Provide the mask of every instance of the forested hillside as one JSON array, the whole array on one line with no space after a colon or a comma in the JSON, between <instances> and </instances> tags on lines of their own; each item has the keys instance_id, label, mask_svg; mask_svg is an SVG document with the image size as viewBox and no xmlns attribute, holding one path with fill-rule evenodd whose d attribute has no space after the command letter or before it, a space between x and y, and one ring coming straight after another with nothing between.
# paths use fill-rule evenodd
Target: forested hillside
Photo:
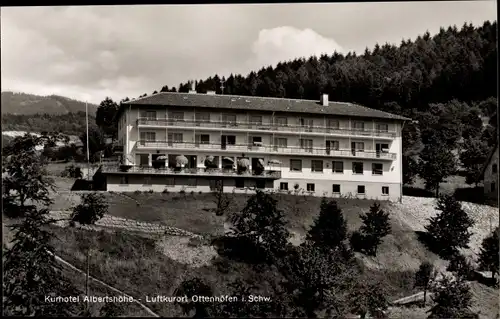
<instances>
[{"instance_id":1,"label":"forested hillside","mask_svg":"<svg viewBox=\"0 0 500 319\"><path fill-rule=\"evenodd\" d=\"M81 111L85 112L85 102L80 101L57 95L43 96L25 93L1 92L1 99L2 109L1 111L2 115L7 114L27 115L42 114L64 114ZM97 106L90 103L88 105L89 113L94 114L96 110Z\"/></svg>"},{"instance_id":2,"label":"forested hillside","mask_svg":"<svg viewBox=\"0 0 500 319\"><path fill-rule=\"evenodd\" d=\"M2 131L8 131L53 132L63 132L69 135L79 135L86 131L86 113L81 111L80 112L61 114L46 114L24 115L2 114ZM89 123L95 123L95 117L89 114Z\"/></svg>"},{"instance_id":3,"label":"forested hillside","mask_svg":"<svg viewBox=\"0 0 500 319\"><path fill-rule=\"evenodd\" d=\"M399 46L388 44L377 44L374 48L365 50L363 55L350 54L344 55L336 53L319 57L302 58L280 63L275 67L262 68L259 72L252 72L245 77L240 75L230 75L224 82L224 94L248 95L310 99L317 100L321 93L328 93L331 100L340 101L356 102L369 107L380 109L387 108L397 112L398 106L404 110L415 108L421 111L429 110L429 103L444 103L454 99L469 103L497 96L497 22L486 21L480 28L467 23L460 29L456 27L442 28L439 33L432 35L427 32L413 40L403 40ZM195 85L198 92L213 90L220 94L220 77L215 75L204 80L196 81ZM191 82L179 84L178 92L188 92ZM161 91L170 91L166 85Z\"/></svg>"}]
</instances>

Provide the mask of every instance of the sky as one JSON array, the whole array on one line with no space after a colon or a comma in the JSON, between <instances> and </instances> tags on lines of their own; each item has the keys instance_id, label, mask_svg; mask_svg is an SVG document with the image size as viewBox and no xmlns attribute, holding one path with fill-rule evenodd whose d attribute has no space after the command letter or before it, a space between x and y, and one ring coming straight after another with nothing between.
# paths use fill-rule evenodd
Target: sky
<instances>
[{"instance_id":1,"label":"sky","mask_svg":"<svg viewBox=\"0 0 500 319\"><path fill-rule=\"evenodd\" d=\"M496 21L497 3L493 0L465 1L390 2L294 4L201 5L48 7L10 7L1 9L1 90L44 95L56 94L97 104L107 96L117 101L126 97L133 98L145 93L149 94L165 85L172 87L188 80L204 79L215 74L226 76L232 73L246 75L251 71L283 61L325 53L356 51L360 53L376 44L390 43L399 44L403 38L413 39L427 31L434 35L442 27L456 25L460 28L466 21L480 26L485 20Z\"/></svg>"}]
</instances>

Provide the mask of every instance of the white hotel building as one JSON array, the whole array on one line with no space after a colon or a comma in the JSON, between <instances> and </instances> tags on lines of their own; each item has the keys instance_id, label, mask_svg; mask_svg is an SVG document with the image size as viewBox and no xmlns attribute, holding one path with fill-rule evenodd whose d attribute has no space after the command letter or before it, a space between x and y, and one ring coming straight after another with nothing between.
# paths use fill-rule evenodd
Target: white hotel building
<instances>
[{"instance_id":1,"label":"white hotel building","mask_svg":"<svg viewBox=\"0 0 500 319\"><path fill-rule=\"evenodd\" d=\"M407 118L349 103L329 102L328 95L323 95L319 101L241 96L217 95L212 92L202 95L192 91L188 93L160 93L130 101L122 105L118 113L118 137L123 146L123 161L121 167L103 166L100 171L105 178L105 186L108 191L181 191L209 192L219 185L229 192L243 192L249 188L288 191L298 188L313 195L334 197L345 196L397 201L402 196L402 125Z\"/></svg>"}]
</instances>

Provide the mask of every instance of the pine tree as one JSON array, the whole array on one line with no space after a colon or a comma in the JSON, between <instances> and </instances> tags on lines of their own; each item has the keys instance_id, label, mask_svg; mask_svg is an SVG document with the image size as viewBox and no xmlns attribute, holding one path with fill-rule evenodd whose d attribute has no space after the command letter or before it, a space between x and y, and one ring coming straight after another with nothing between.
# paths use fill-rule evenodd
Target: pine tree
<instances>
[{"instance_id":1,"label":"pine tree","mask_svg":"<svg viewBox=\"0 0 500 319\"><path fill-rule=\"evenodd\" d=\"M31 208L26 214L22 223L10 227L15 231L12 246L5 253L3 290L4 288L4 315L11 316L45 316L49 317L60 316L73 316L79 311L78 304L70 303L62 304L54 302L46 302L45 297L63 297L80 295L75 289L61 274L60 267L56 262L53 255L54 251L50 244L51 234L42 228L49 222L47 209L38 210Z\"/></svg>"},{"instance_id":2,"label":"pine tree","mask_svg":"<svg viewBox=\"0 0 500 319\"><path fill-rule=\"evenodd\" d=\"M108 211L108 206L103 195L98 193L90 193L86 194L81 194L81 203L74 207L71 219L73 222L77 222L81 224L93 224L105 215Z\"/></svg>"},{"instance_id":3,"label":"pine tree","mask_svg":"<svg viewBox=\"0 0 500 319\"><path fill-rule=\"evenodd\" d=\"M479 318L479 316L471 311L470 308L472 304L472 294L469 287L466 282L460 279L452 280L445 276L440 282L433 287L434 297L433 295L434 306L429 311L428 319L453 318L459 318L468 319Z\"/></svg>"},{"instance_id":4,"label":"pine tree","mask_svg":"<svg viewBox=\"0 0 500 319\"><path fill-rule=\"evenodd\" d=\"M342 211L338 206L336 201L329 201L323 198L321 203L319 215L314 222L307 235L307 240L312 241L315 246L322 247L326 247L334 249L341 245L347 236L347 224L342 213Z\"/></svg>"},{"instance_id":5,"label":"pine tree","mask_svg":"<svg viewBox=\"0 0 500 319\"><path fill-rule=\"evenodd\" d=\"M368 242L364 245L366 250L371 254L376 255L378 247L382 241L382 238L390 234L391 230L389 214L383 211L378 203L374 203L370 208L370 211L364 215L360 215L360 217L363 222L363 224L360 228L361 233L364 235L364 239Z\"/></svg>"},{"instance_id":6,"label":"pine tree","mask_svg":"<svg viewBox=\"0 0 500 319\"><path fill-rule=\"evenodd\" d=\"M474 224L473 219L469 217L460 204L453 196L447 195L439 197L436 209L440 211L436 216L429 219L429 224L425 226L425 228L433 240L436 249L444 256L451 256L456 252L458 248L468 248L468 245L471 234L470 229Z\"/></svg>"},{"instance_id":7,"label":"pine tree","mask_svg":"<svg viewBox=\"0 0 500 319\"><path fill-rule=\"evenodd\" d=\"M495 274L499 274L500 247L499 249L499 235L500 229L498 226L490 235L483 240L481 250L479 254L479 263L481 268L492 272L492 278L494 279Z\"/></svg>"}]
</instances>

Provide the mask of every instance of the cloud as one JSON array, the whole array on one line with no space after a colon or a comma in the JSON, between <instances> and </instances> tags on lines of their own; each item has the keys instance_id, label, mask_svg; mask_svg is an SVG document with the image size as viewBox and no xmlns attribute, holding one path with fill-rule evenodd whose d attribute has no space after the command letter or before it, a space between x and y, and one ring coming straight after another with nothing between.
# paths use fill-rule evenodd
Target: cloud
<instances>
[{"instance_id":1,"label":"cloud","mask_svg":"<svg viewBox=\"0 0 500 319\"><path fill-rule=\"evenodd\" d=\"M257 40L252 44L252 51L254 55L252 59L252 64L257 67L261 67L267 65L274 65L281 61L291 60L302 57L307 57L315 55L319 57L322 54L332 55L335 51L342 52L345 50L334 40L323 36L313 30L308 28L302 30L289 26L283 26L270 29L264 29L259 32Z\"/></svg>"}]
</instances>

